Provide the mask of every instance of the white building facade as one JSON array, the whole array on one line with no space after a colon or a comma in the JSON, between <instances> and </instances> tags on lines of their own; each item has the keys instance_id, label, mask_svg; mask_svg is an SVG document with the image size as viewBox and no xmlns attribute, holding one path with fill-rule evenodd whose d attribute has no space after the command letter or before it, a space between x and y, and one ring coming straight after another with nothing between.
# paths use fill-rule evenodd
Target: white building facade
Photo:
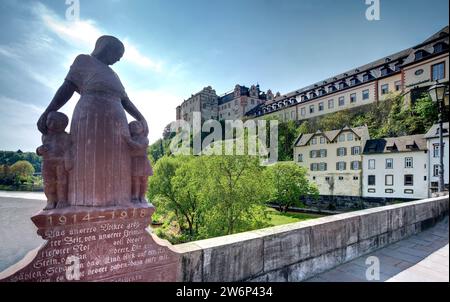
<instances>
[{"instance_id":1,"label":"white building facade","mask_svg":"<svg viewBox=\"0 0 450 302\"><path fill-rule=\"evenodd\" d=\"M424 136L427 141L428 155L428 172L430 195L438 191L439 173L440 158L439 157L440 152L439 151L440 147L439 136L439 125L435 123L430 129ZM448 122L443 125L444 156L444 181L445 187L448 191L449 183L449 124Z\"/></svg>"},{"instance_id":2,"label":"white building facade","mask_svg":"<svg viewBox=\"0 0 450 302\"><path fill-rule=\"evenodd\" d=\"M363 172L362 187L363 197L369 197L395 199L420 199L428 197L428 156L427 145L424 135L414 135L410 136L368 140L365 145L363 155Z\"/></svg>"}]
</instances>

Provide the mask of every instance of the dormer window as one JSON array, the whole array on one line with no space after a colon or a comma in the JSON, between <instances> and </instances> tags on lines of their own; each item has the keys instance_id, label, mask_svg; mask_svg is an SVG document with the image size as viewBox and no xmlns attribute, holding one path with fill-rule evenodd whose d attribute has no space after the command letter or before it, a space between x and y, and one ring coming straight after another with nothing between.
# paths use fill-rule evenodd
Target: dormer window
<instances>
[{"instance_id":1,"label":"dormer window","mask_svg":"<svg viewBox=\"0 0 450 302\"><path fill-rule=\"evenodd\" d=\"M385 65L385 66L381 68L381 76L385 76L389 75L390 72L391 74L391 70L388 65Z\"/></svg>"},{"instance_id":2,"label":"dormer window","mask_svg":"<svg viewBox=\"0 0 450 302\"><path fill-rule=\"evenodd\" d=\"M316 97L317 96L315 92L311 92L310 91L309 96L310 99Z\"/></svg>"},{"instance_id":3,"label":"dormer window","mask_svg":"<svg viewBox=\"0 0 450 302\"><path fill-rule=\"evenodd\" d=\"M403 62L397 62L394 66L394 71L396 72L400 71L402 63Z\"/></svg>"},{"instance_id":4,"label":"dormer window","mask_svg":"<svg viewBox=\"0 0 450 302\"><path fill-rule=\"evenodd\" d=\"M438 53L443 51L448 48L446 44L442 42L438 42L440 43L436 43L433 47L433 51L434 53Z\"/></svg>"},{"instance_id":5,"label":"dormer window","mask_svg":"<svg viewBox=\"0 0 450 302\"><path fill-rule=\"evenodd\" d=\"M346 85L345 81L343 81L339 83L339 89L343 89L347 86Z\"/></svg>"},{"instance_id":6,"label":"dormer window","mask_svg":"<svg viewBox=\"0 0 450 302\"><path fill-rule=\"evenodd\" d=\"M302 95L301 97L301 101L307 101L308 99L308 97L306 95Z\"/></svg>"},{"instance_id":7,"label":"dormer window","mask_svg":"<svg viewBox=\"0 0 450 302\"><path fill-rule=\"evenodd\" d=\"M358 82L358 80L356 76L354 77L350 80L350 85L356 85Z\"/></svg>"},{"instance_id":8,"label":"dormer window","mask_svg":"<svg viewBox=\"0 0 450 302\"><path fill-rule=\"evenodd\" d=\"M424 58L427 54L427 52L423 50L419 50L415 52L415 59L416 61Z\"/></svg>"},{"instance_id":9,"label":"dormer window","mask_svg":"<svg viewBox=\"0 0 450 302\"><path fill-rule=\"evenodd\" d=\"M397 147L395 143L390 143L392 144L388 144L386 147L387 150L390 151L396 151L397 149Z\"/></svg>"},{"instance_id":10,"label":"dormer window","mask_svg":"<svg viewBox=\"0 0 450 302\"><path fill-rule=\"evenodd\" d=\"M418 148L417 147L417 146L415 142L413 141L414 142L410 142L406 144L406 148L410 150Z\"/></svg>"},{"instance_id":11,"label":"dormer window","mask_svg":"<svg viewBox=\"0 0 450 302\"><path fill-rule=\"evenodd\" d=\"M326 92L323 88L319 90L319 95L321 96L327 93Z\"/></svg>"},{"instance_id":12,"label":"dormer window","mask_svg":"<svg viewBox=\"0 0 450 302\"><path fill-rule=\"evenodd\" d=\"M363 81L365 82L370 80L371 78L371 74L368 72L364 74L363 77Z\"/></svg>"},{"instance_id":13,"label":"dormer window","mask_svg":"<svg viewBox=\"0 0 450 302\"><path fill-rule=\"evenodd\" d=\"M328 87L328 92L330 93L335 91L336 89L337 88L333 85L332 85Z\"/></svg>"}]
</instances>

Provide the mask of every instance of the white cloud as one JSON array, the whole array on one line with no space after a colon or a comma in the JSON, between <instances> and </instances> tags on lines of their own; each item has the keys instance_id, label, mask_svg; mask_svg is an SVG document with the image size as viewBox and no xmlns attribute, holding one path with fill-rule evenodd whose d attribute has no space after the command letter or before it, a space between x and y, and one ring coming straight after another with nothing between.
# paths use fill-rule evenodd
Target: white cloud
<instances>
[{"instance_id":1,"label":"white cloud","mask_svg":"<svg viewBox=\"0 0 450 302\"><path fill-rule=\"evenodd\" d=\"M34 105L25 103L20 101L3 96L0 96L0 103L1 129L9 129L6 131L0 131L0 136L1 148L4 150L16 150L20 149L24 151L34 151L40 144L40 133L38 132L36 124L40 116L44 109Z\"/></svg>"},{"instance_id":2,"label":"white cloud","mask_svg":"<svg viewBox=\"0 0 450 302\"><path fill-rule=\"evenodd\" d=\"M97 39L101 36L107 34L92 20L84 20L80 19L75 21L68 21L61 18L43 4L38 2L33 9L34 14L38 16L46 27L60 38L75 47L85 52L92 50ZM124 44L126 49L124 59L129 61L137 66L157 72L162 72L163 63L152 59L144 54L133 44L128 39L124 39Z\"/></svg>"}]
</instances>

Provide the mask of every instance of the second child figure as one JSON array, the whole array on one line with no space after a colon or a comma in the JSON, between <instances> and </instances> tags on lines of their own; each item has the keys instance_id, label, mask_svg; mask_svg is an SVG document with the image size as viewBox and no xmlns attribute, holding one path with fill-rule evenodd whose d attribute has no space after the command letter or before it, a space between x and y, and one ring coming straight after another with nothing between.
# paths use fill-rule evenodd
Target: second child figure
<instances>
[{"instance_id":1,"label":"second child figure","mask_svg":"<svg viewBox=\"0 0 450 302\"><path fill-rule=\"evenodd\" d=\"M147 156L147 150L149 143L149 141L145 134L143 125L139 121L134 121L129 124L129 128L131 136L126 137L129 148L130 146L132 177L132 202L137 203L146 203L147 201L145 197L148 183L148 177L154 174L149 160Z\"/></svg>"}]
</instances>

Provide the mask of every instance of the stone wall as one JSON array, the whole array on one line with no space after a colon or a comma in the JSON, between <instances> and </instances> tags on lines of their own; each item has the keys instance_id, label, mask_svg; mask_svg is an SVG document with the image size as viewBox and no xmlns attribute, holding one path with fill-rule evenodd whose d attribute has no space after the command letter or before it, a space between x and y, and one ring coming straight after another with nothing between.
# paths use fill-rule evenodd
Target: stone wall
<instances>
[{"instance_id":1,"label":"stone wall","mask_svg":"<svg viewBox=\"0 0 450 302\"><path fill-rule=\"evenodd\" d=\"M178 245L174 247L181 255L181 281L209 281L301 281L341 264L417 233L433 225L449 213L449 196L435 198L375 208L332 216L286 225Z\"/></svg>"}]
</instances>

